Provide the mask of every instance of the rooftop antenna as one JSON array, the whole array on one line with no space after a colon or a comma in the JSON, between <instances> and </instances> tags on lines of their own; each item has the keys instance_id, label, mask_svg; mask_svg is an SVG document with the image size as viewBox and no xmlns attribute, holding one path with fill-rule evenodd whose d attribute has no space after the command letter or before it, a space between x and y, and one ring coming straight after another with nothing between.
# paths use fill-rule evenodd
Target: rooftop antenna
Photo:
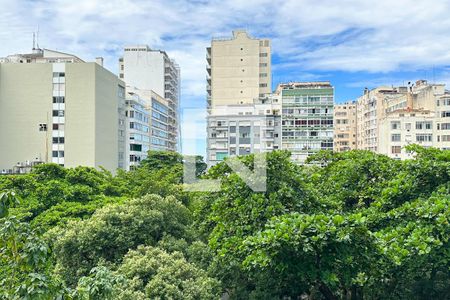
<instances>
[{"instance_id":1,"label":"rooftop antenna","mask_svg":"<svg viewBox=\"0 0 450 300\"><path fill-rule=\"evenodd\" d=\"M35 50L35 43L36 41L35 32L33 32L33 45L32 50Z\"/></svg>"},{"instance_id":2,"label":"rooftop antenna","mask_svg":"<svg viewBox=\"0 0 450 300\"><path fill-rule=\"evenodd\" d=\"M40 49L39 46L39 24L37 27L36 40L37 48Z\"/></svg>"}]
</instances>

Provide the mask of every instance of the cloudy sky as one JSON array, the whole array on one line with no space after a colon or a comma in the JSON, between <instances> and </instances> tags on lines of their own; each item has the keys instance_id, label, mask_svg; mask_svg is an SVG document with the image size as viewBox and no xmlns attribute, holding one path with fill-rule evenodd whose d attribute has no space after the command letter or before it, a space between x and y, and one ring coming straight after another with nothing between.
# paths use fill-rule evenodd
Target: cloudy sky
<instances>
[{"instance_id":1,"label":"cloudy sky","mask_svg":"<svg viewBox=\"0 0 450 300\"><path fill-rule=\"evenodd\" d=\"M272 39L273 65L273 86L280 82L291 81L330 80L336 89L336 101L341 102L356 98L366 86L370 88L383 84L397 84L421 78L450 84L450 1L446 0L388 0L369 1L365 0L326 0L322 1L302 0L256 0L186 1L156 0L139 1L123 0L0 0L0 56L29 51L32 46L32 32L39 28L39 46L73 53L86 60L92 60L98 56L103 56L107 67L117 74L117 60L126 44L148 44L151 48L163 49L180 64L182 77L182 108L187 109L203 109L205 105L205 49L209 44L212 36L229 36L232 30L238 28L247 29L254 37L267 37ZM196 134L195 148L185 146L185 152L204 153L203 134ZM192 127L186 123L185 128Z\"/></svg>"}]
</instances>

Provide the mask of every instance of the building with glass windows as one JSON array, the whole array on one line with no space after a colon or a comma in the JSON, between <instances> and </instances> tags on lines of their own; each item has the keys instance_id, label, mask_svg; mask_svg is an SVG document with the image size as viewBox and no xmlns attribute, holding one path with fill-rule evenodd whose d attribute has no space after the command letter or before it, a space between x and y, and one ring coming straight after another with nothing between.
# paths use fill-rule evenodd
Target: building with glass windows
<instances>
[{"instance_id":1,"label":"building with glass windows","mask_svg":"<svg viewBox=\"0 0 450 300\"><path fill-rule=\"evenodd\" d=\"M281 141L280 131L281 127L280 105L277 98L267 97L259 99L255 104L239 105L217 106L214 110L214 114L209 115L208 120L208 138L207 159L210 166L214 165L224 160L227 156L246 155L253 153L260 153L280 149Z\"/></svg>"},{"instance_id":2,"label":"building with glass windows","mask_svg":"<svg viewBox=\"0 0 450 300\"><path fill-rule=\"evenodd\" d=\"M282 107L281 118L281 149L288 150L292 153L292 159L297 162L303 163L307 157L321 150L333 150L333 143L334 125L333 121L334 97L334 89L330 82L294 82L277 85L276 94L279 95Z\"/></svg>"},{"instance_id":3,"label":"building with glass windows","mask_svg":"<svg viewBox=\"0 0 450 300\"><path fill-rule=\"evenodd\" d=\"M163 103L168 109L167 113L163 113L167 118L167 122L163 121L164 125L159 124L160 120L154 118L155 122L155 133L159 133L157 128L166 130L169 136L167 139L157 135L153 137L154 146L158 146L162 149L181 152L179 115L180 93L180 69L177 63L167 55L166 51L150 49L147 45L132 45L124 47L124 54L119 60L119 78L125 81L127 86L134 87L142 91L153 91L161 100L155 100Z\"/></svg>"},{"instance_id":4,"label":"building with glass windows","mask_svg":"<svg viewBox=\"0 0 450 300\"><path fill-rule=\"evenodd\" d=\"M126 109L126 152L126 170L132 169L148 156L148 150L162 150L167 151L172 150L173 143L170 142L169 113L170 109L166 99L151 91L141 90L127 86Z\"/></svg>"},{"instance_id":5,"label":"building with glass windows","mask_svg":"<svg viewBox=\"0 0 450 300\"><path fill-rule=\"evenodd\" d=\"M95 62L86 62L74 55L46 49L33 49L32 53L11 55L0 60L0 173L7 173L24 166L40 162L53 163L68 167L84 166L103 167L111 171L124 167L124 143L125 131L124 118L125 92L124 83L102 66L102 58Z\"/></svg>"}]
</instances>

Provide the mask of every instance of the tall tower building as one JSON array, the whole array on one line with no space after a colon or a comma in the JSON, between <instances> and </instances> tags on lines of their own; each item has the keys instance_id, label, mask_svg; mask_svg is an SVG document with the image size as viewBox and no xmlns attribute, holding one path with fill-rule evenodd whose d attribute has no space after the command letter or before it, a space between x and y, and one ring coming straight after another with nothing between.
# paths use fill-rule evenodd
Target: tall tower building
<instances>
[{"instance_id":1,"label":"tall tower building","mask_svg":"<svg viewBox=\"0 0 450 300\"><path fill-rule=\"evenodd\" d=\"M32 164L41 162L48 163L52 162L68 167L82 166L103 167L111 171L124 167L124 122L125 84L112 73L98 63L84 61L74 55L45 49L35 49L29 54L17 54L0 59L0 173L20 172Z\"/></svg>"},{"instance_id":2,"label":"tall tower building","mask_svg":"<svg viewBox=\"0 0 450 300\"><path fill-rule=\"evenodd\" d=\"M255 100L271 92L271 49L270 40L266 39L258 39L250 37L246 31L236 30L231 38L213 38L211 42L211 47L207 48L206 56L207 62L207 100L208 108L213 109L217 106L248 104L253 104Z\"/></svg>"},{"instance_id":3,"label":"tall tower building","mask_svg":"<svg viewBox=\"0 0 450 300\"><path fill-rule=\"evenodd\" d=\"M165 98L169 107L168 118L168 126L169 136L167 149L175 151L180 150L179 106L180 100L180 69L177 63L172 59L170 59L166 52L159 50L152 50L146 45L125 46L123 57L119 59L119 77L126 82L126 85L144 91L152 91L161 97ZM158 148L162 145L157 145L152 143L151 148Z\"/></svg>"},{"instance_id":4,"label":"tall tower building","mask_svg":"<svg viewBox=\"0 0 450 300\"><path fill-rule=\"evenodd\" d=\"M246 31L236 30L231 37L223 38L212 38L211 47L206 48L207 72L207 83L206 87L208 115L207 127L207 161L210 166L221 161L226 157L236 155L242 155L268 151L278 148L278 136L274 127L279 126L279 110L270 95L271 91L271 47L269 39L258 39L250 37Z\"/></svg>"}]
</instances>

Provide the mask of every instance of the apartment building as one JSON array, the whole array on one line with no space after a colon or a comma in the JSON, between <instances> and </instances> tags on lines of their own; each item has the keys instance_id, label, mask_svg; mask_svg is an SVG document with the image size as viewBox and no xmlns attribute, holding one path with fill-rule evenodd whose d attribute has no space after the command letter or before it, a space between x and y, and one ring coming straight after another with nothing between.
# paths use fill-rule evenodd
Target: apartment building
<instances>
[{"instance_id":1,"label":"apartment building","mask_svg":"<svg viewBox=\"0 0 450 300\"><path fill-rule=\"evenodd\" d=\"M357 109L356 102L346 102L346 103L334 105L334 146L333 150L336 152L341 152L356 149L357 119Z\"/></svg>"},{"instance_id":2,"label":"apartment building","mask_svg":"<svg viewBox=\"0 0 450 300\"><path fill-rule=\"evenodd\" d=\"M161 144L155 145L154 149L163 147L168 150L177 151L181 150L180 135L179 113L180 95L180 69L177 63L167 55L165 51L151 49L146 45L132 45L124 48L124 52L123 57L119 59L119 78L125 81L127 86L134 87L142 91L152 91L160 97L164 98L164 103L167 103L168 109L167 116L168 120L167 124L169 137L167 140L168 147ZM155 137L154 141L157 142L159 138Z\"/></svg>"},{"instance_id":3,"label":"apartment building","mask_svg":"<svg viewBox=\"0 0 450 300\"><path fill-rule=\"evenodd\" d=\"M212 38L211 46L206 49L207 70L207 86L206 84L208 114L207 119L207 161L210 166L222 161L226 156L241 155L266 151L279 148L279 133L274 133L279 125L279 103L274 103L271 94L271 46L269 40L253 38L245 30L234 30L232 37L218 38Z\"/></svg>"},{"instance_id":4,"label":"apartment building","mask_svg":"<svg viewBox=\"0 0 450 300\"><path fill-rule=\"evenodd\" d=\"M46 49L33 49L31 54L16 54L0 59L0 172L7 173L22 166L28 166L41 162L52 162L68 167L84 166L103 167L111 171L124 167L124 148L125 128L124 121L125 87L123 82L101 65L101 58L96 62L86 62L74 55Z\"/></svg>"},{"instance_id":5,"label":"apartment building","mask_svg":"<svg viewBox=\"0 0 450 300\"><path fill-rule=\"evenodd\" d=\"M387 155L396 159L411 159L413 154L406 151L405 146L412 144L417 144L427 147L434 147L442 149L450 149L450 92L446 90L444 84L429 83L425 80L419 80L414 83L409 82L407 86L383 86L371 90L365 89L364 94L349 107L348 103L335 106L335 151L342 151L354 149L367 150ZM356 140L347 140L353 135L344 131L348 129L356 132ZM345 124L353 124L351 119L356 120L356 126L341 126ZM356 112L356 118L349 113L349 109ZM352 145L354 141L356 146L345 147L348 145Z\"/></svg>"},{"instance_id":6,"label":"apartment building","mask_svg":"<svg viewBox=\"0 0 450 300\"><path fill-rule=\"evenodd\" d=\"M207 48L206 54L207 66L207 103L209 109L213 109L217 106L231 105L252 104L259 98L271 93L271 49L270 40L253 38L245 30L235 30L232 37L218 38L213 38L211 42L211 46Z\"/></svg>"},{"instance_id":7,"label":"apartment building","mask_svg":"<svg viewBox=\"0 0 450 300\"><path fill-rule=\"evenodd\" d=\"M275 93L279 95L282 106L282 115L281 132L282 142L281 149L288 150L292 153L292 159L297 162L301 163L305 161L307 157L321 150L333 150L333 136L334 132L333 121L334 97L334 87L328 82L291 82L293 83L280 84Z\"/></svg>"},{"instance_id":8,"label":"apartment building","mask_svg":"<svg viewBox=\"0 0 450 300\"><path fill-rule=\"evenodd\" d=\"M395 96L400 93L405 93L407 89L382 86L371 90L367 89L364 90L364 94L356 100L357 104L357 149L373 151L374 152L378 152L379 148L380 122L384 115L383 102L385 98Z\"/></svg>"},{"instance_id":9,"label":"apartment building","mask_svg":"<svg viewBox=\"0 0 450 300\"><path fill-rule=\"evenodd\" d=\"M266 152L281 148L281 118L280 111L281 107L276 97L267 97L259 99L252 104L220 106L216 106L214 110L214 114L208 117L208 127L207 132L208 136L207 159L209 166L214 165L222 161L227 157L231 156L248 154Z\"/></svg>"},{"instance_id":10,"label":"apartment building","mask_svg":"<svg viewBox=\"0 0 450 300\"><path fill-rule=\"evenodd\" d=\"M397 159L404 159L411 158L412 154L407 151L404 147L410 144L417 144L427 147L434 147L442 149L450 149L450 131L446 128L450 128L450 95L445 89L445 85L441 84L430 84L424 80L420 80L415 83L407 87L401 87L397 89L397 93L386 96L383 102L383 115L380 122L379 153L384 154Z\"/></svg>"},{"instance_id":11,"label":"apartment building","mask_svg":"<svg viewBox=\"0 0 450 300\"><path fill-rule=\"evenodd\" d=\"M172 145L170 141L169 120L169 110L168 101L164 98L152 91L141 90L127 86L126 109L126 125L127 129L126 142L126 169L129 170L135 168L143 160L147 157L149 150L162 150L167 151L172 150Z\"/></svg>"}]
</instances>

